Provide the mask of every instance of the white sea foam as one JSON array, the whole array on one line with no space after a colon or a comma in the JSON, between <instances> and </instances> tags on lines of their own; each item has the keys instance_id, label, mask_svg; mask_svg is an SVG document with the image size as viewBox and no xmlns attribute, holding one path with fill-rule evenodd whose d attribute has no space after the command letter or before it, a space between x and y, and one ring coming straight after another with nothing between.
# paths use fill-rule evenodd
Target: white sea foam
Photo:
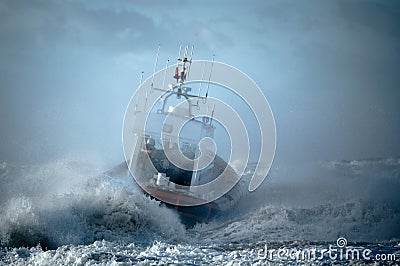
<instances>
[{"instance_id":1,"label":"white sea foam","mask_svg":"<svg viewBox=\"0 0 400 266\"><path fill-rule=\"evenodd\" d=\"M395 158L374 160L325 162L319 172L313 172L308 176L301 176L300 180L292 183L279 179L283 167L274 169L262 188L253 193L246 194L235 210L219 217L208 224L203 224L186 231L175 212L144 196L129 177L123 174L119 176L96 175L90 170L96 168L79 162L63 160L41 166L18 167L6 166L7 174L1 180L0 236L0 263L22 265L30 264L41 265L93 264L98 265L108 265L120 263L154 265L171 263L186 264L262 264L266 262L257 258L257 252L266 243L271 246L287 246L299 248L316 247L326 248L340 236L345 237L350 241L369 242L374 251L386 247L386 252L398 252L400 215L397 192L400 179L397 175L400 165ZM328 261L315 261L306 264L322 265ZM286 264L288 261L272 260L272 264ZM363 261L355 261L361 265Z\"/></svg>"},{"instance_id":2,"label":"white sea foam","mask_svg":"<svg viewBox=\"0 0 400 266\"><path fill-rule=\"evenodd\" d=\"M50 171L47 164L44 169L40 168L31 169L18 176L20 187L13 184L8 186L14 190L9 199L2 203L0 214L0 241L2 246L35 246L40 243L44 248L56 248L61 245L72 244L87 244L97 240L120 241L143 241L150 239L163 238L173 240L184 237L184 227L180 222L175 212L146 197L138 191L132 180L124 176L112 178L104 175L93 177L84 176L78 167L74 173L69 162L64 165L68 174L63 174L57 176L57 172ZM64 169L60 165L59 161L53 165L62 173ZM56 184L53 191L50 184Z\"/></svg>"}]
</instances>

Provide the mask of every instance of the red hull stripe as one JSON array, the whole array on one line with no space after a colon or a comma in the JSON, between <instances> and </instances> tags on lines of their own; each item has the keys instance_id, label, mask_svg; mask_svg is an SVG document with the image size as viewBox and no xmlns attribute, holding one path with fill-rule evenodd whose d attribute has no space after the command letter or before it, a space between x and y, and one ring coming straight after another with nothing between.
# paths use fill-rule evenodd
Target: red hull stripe
<instances>
[{"instance_id":1,"label":"red hull stripe","mask_svg":"<svg viewBox=\"0 0 400 266\"><path fill-rule=\"evenodd\" d=\"M216 204L209 203L205 203L204 200L196 199L197 198L188 197L180 193L178 194L165 191L159 190L155 188L146 188L146 192L151 195L155 196L159 196L159 198L166 198L171 199L176 203L172 205L175 205L180 206L180 204L189 204L187 203L193 204L193 203L197 205L197 206L202 205L207 205L207 207L217 210L219 210L219 209Z\"/></svg>"}]
</instances>

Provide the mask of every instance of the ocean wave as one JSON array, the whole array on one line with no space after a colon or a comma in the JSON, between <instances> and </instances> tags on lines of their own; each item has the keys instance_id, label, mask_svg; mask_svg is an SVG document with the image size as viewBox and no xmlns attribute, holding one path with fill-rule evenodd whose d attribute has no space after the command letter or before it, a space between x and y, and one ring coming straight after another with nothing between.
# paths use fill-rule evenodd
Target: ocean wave
<instances>
[{"instance_id":1,"label":"ocean wave","mask_svg":"<svg viewBox=\"0 0 400 266\"><path fill-rule=\"evenodd\" d=\"M381 169L371 176L363 175L345 179L334 171L317 178L310 178L298 183L279 182L279 178L273 176L264 187L253 193L247 193L236 208L208 224L197 225L194 229L186 231L176 212L143 195L129 175L109 171L102 175L93 175L99 167L63 160L41 166L29 166L19 167L7 165L1 168L7 170L7 174L0 179L2 189L5 193L1 195L0 226L0 244L4 247L34 247L39 244L45 249L56 249L61 246L70 245L87 245L97 241L121 241L127 243L134 243L158 240L166 242L189 242L194 241L200 243L210 241L227 243L232 242L315 240L332 241L339 236L345 236L353 240L377 241L400 237L400 231L396 225L400 224L398 201L394 197L397 181L383 182L377 176L393 165L398 165L393 159L383 160L367 161L361 163L341 162L340 167L348 169L353 165L380 165Z\"/></svg>"},{"instance_id":2,"label":"ocean wave","mask_svg":"<svg viewBox=\"0 0 400 266\"><path fill-rule=\"evenodd\" d=\"M400 158L394 157L387 158L376 158L356 160L336 160L320 163L325 167L329 169L343 174L347 176L369 176L373 175L377 178L387 178L400 180Z\"/></svg>"},{"instance_id":3,"label":"ocean wave","mask_svg":"<svg viewBox=\"0 0 400 266\"><path fill-rule=\"evenodd\" d=\"M400 229L396 227L400 222L400 211L386 206L377 206L369 202L356 201L339 204L330 203L322 204L313 207L305 208L290 206L275 206L271 205L262 207L245 215L234 219L214 221L208 224L203 224L199 225L194 229L201 239L219 243L240 242L248 243L282 241L294 241L299 240L306 241L333 241L340 236L346 237L353 241L364 241L373 242L394 239L400 239Z\"/></svg>"},{"instance_id":4,"label":"ocean wave","mask_svg":"<svg viewBox=\"0 0 400 266\"><path fill-rule=\"evenodd\" d=\"M54 249L60 246L70 244L76 245L93 243L98 240L133 242L142 241L151 241L158 238L174 241L185 237L185 230L176 213L156 201L144 196L133 184L129 177L112 178L106 175L94 177L84 177L78 166L75 174L71 168L71 163L65 164L67 175L48 170L48 164L45 169L40 168L30 169L12 177L18 179L7 186L13 189L10 198L3 202L0 213L0 244L4 247L33 247L39 244L45 249ZM59 172L63 173L62 163L57 162L53 165ZM55 189L50 189L53 184ZM67 181L63 178L71 178ZM20 183L19 187L14 184Z\"/></svg>"},{"instance_id":5,"label":"ocean wave","mask_svg":"<svg viewBox=\"0 0 400 266\"><path fill-rule=\"evenodd\" d=\"M374 250L379 250L382 244L390 247L390 253L397 250L392 246L400 241L400 209L395 196L397 179L380 177L387 174L387 169L397 168L396 160L382 160L375 161L349 162L344 161L333 163L333 168L326 167L312 177L299 178L298 182L280 182L280 171L275 171L266 184L254 193L246 193L237 207L207 224L198 224L192 229L186 230L179 220L177 213L156 201L144 196L131 178L117 167L101 175L95 174L99 167L66 160L58 161L41 166L13 166L6 164L1 165L4 174L0 180L1 195L0 224L0 263L20 265L32 264L63 265L74 264L81 265L85 264L108 265L112 263L145 264L163 265L168 263L195 264L258 263L263 266L264 261L259 260L257 252L266 244L270 247L325 248L334 243L338 237L344 237L351 243L370 243ZM351 168L356 166L369 174L354 174ZM287 261L269 261L281 265ZM372 164L376 167L372 175L370 170ZM324 265L325 261L319 261L315 265Z\"/></svg>"}]
</instances>

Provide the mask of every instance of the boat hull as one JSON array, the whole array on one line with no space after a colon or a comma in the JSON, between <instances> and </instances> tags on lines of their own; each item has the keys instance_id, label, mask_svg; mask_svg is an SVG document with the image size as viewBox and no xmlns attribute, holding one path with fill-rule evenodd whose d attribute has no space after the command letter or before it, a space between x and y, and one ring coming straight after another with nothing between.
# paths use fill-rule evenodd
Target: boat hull
<instances>
[{"instance_id":1,"label":"boat hull","mask_svg":"<svg viewBox=\"0 0 400 266\"><path fill-rule=\"evenodd\" d=\"M197 198L188 190L173 190L168 186L158 186L154 184L150 184L147 186L141 188L144 194L148 195L148 196L157 200L162 199L168 199L168 203L160 200L160 202L169 208L174 210L178 213L183 224L184 224L188 227L192 227L197 223L206 223L212 220L215 216L220 215L231 210L242 197L242 186L240 180L232 189L218 199L210 202L204 203L204 199ZM128 171L127 164L128 163L124 162L105 173L105 174L112 177L115 176L119 176L128 174L131 175Z\"/></svg>"}]
</instances>

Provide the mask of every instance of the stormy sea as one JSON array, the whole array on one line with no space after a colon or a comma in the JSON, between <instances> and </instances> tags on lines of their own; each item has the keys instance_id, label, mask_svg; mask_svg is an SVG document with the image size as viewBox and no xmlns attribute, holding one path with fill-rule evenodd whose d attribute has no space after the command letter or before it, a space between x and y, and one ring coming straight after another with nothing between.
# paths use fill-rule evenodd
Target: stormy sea
<instances>
[{"instance_id":1,"label":"stormy sea","mask_svg":"<svg viewBox=\"0 0 400 266\"><path fill-rule=\"evenodd\" d=\"M217 217L207 224L199 224L186 230L175 211L144 195L128 174L113 175L92 161L68 159L63 158L44 165L14 165L6 162L0 163L0 265L7 265L220 265L349 265L400 265L400 208L398 192L400 181L400 158L381 158L316 162L312 164L312 171L296 166L289 167L274 165L262 186L254 192L245 192L243 197L234 209ZM246 175L251 176L251 168ZM242 182L247 182L245 175Z\"/></svg>"}]
</instances>

